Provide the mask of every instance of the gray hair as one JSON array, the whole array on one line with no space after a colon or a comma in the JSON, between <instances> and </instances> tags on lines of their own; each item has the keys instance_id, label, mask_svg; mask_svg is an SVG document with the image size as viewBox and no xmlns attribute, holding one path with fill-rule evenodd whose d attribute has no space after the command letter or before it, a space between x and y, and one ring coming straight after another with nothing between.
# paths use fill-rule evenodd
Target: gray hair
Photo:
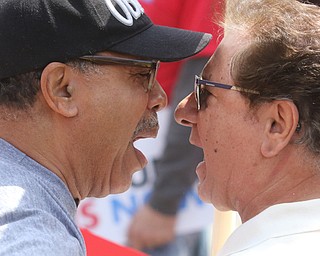
<instances>
[{"instance_id":1,"label":"gray hair","mask_svg":"<svg viewBox=\"0 0 320 256\"><path fill-rule=\"evenodd\" d=\"M42 71L41 69L11 77L0 80L0 106L11 109L16 110L27 110L32 107L36 100L36 97L40 89L40 82ZM71 66L81 72L85 73L96 72L97 68L96 64L89 62L81 60L75 60L65 63L70 66Z\"/></svg>"},{"instance_id":2,"label":"gray hair","mask_svg":"<svg viewBox=\"0 0 320 256\"><path fill-rule=\"evenodd\" d=\"M320 8L314 5L301 3L295 0L227 0L223 25L226 32L236 30L246 37L249 43L233 57L231 75L236 85L241 87L259 91L260 95L251 95L243 93L249 100L251 106L256 106L261 103L284 98L292 100L296 105L299 111L299 120L303 128L300 143L304 143L313 153L320 154Z\"/></svg>"}]
</instances>

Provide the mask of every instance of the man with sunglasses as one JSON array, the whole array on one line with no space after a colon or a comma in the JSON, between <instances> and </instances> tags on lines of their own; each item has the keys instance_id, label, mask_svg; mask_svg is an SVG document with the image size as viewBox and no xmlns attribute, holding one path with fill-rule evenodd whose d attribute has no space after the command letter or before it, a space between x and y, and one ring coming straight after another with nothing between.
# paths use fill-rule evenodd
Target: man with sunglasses
<instances>
[{"instance_id":1,"label":"man with sunglasses","mask_svg":"<svg viewBox=\"0 0 320 256\"><path fill-rule=\"evenodd\" d=\"M134 145L135 140L157 136L158 127L157 112L166 106L167 97L155 77L160 61L174 61L189 57L201 51L210 41L211 35L159 26L152 23L137 0L63 0L14 0L0 2L0 25L0 109L0 255L85 255L85 246L81 233L73 222L78 202L86 197L102 197L112 193L124 192L130 185L132 174L146 165L147 159Z\"/></svg>"},{"instance_id":2,"label":"man with sunglasses","mask_svg":"<svg viewBox=\"0 0 320 256\"><path fill-rule=\"evenodd\" d=\"M320 117L320 8L315 5L303 3L295 0L229 0L226 4L224 23L224 38L200 75L195 77L194 92L181 101L175 112L176 120L181 124L191 127L190 143L203 148L204 160L195 168L199 178L198 193L203 200L211 203L220 210L232 210L238 212L243 223L229 238L218 255L235 255L239 256L252 255L319 255L320 243Z\"/></svg>"}]
</instances>

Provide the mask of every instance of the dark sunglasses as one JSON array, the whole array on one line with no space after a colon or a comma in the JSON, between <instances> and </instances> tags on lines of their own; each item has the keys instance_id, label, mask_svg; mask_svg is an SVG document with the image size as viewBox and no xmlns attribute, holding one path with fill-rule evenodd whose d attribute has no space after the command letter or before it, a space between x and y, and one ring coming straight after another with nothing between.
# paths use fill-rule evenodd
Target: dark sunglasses
<instances>
[{"instance_id":1,"label":"dark sunglasses","mask_svg":"<svg viewBox=\"0 0 320 256\"><path fill-rule=\"evenodd\" d=\"M150 69L149 76L148 84L146 89L144 91L149 92L152 88L155 82L157 73L160 63L160 61L152 60L142 60L125 58L117 57L106 56L94 55L86 55L79 58L80 59L92 62L98 64L117 64L124 65L141 67Z\"/></svg>"},{"instance_id":2,"label":"dark sunglasses","mask_svg":"<svg viewBox=\"0 0 320 256\"><path fill-rule=\"evenodd\" d=\"M237 86L224 84L210 81L206 80L204 80L198 76L196 75L195 74L194 87L194 91L195 99L197 103L197 110L200 110L203 105L205 104L205 100L203 99L204 91L204 86L210 86L224 89L250 93L255 94L261 94L257 91L243 88Z\"/></svg>"}]
</instances>

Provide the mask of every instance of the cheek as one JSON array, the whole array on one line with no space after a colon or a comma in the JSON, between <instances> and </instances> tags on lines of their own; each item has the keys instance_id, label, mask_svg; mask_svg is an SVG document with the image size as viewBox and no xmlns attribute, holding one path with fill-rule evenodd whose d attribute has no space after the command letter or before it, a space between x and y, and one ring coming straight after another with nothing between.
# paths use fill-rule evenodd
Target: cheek
<instances>
[{"instance_id":1,"label":"cheek","mask_svg":"<svg viewBox=\"0 0 320 256\"><path fill-rule=\"evenodd\" d=\"M131 99L126 102L126 105L121 106L118 110L115 120L117 124L117 129L113 128L114 132L113 137L112 135L114 145L117 145L115 150L117 153L113 160L113 167L111 173L111 180L110 184L112 193L117 193L125 191L130 186L131 182L131 178L134 169L135 171L140 165L137 159L132 142L132 138L137 127L140 121L143 117L146 112L147 106L147 97L133 97L134 100ZM122 113L119 113L121 109ZM142 95L146 96L147 94Z\"/></svg>"},{"instance_id":2,"label":"cheek","mask_svg":"<svg viewBox=\"0 0 320 256\"><path fill-rule=\"evenodd\" d=\"M232 161L233 159L238 160L242 153L248 149L247 144L253 142L254 132L255 131L254 124L248 120L241 113L235 113L231 107L230 111L224 111L220 109L213 113L210 113L206 116L200 116L199 121L197 124L202 147L207 153L212 155L213 158L218 158L225 161L222 162Z\"/></svg>"},{"instance_id":3,"label":"cheek","mask_svg":"<svg viewBox=\"0 0 320 256\"><path fill-rule=\"evenodd\" d=\"M114 105L112 111L111 117L108 121L111 125L111 130L114 134L114 139L122 140L126 140L131 139L132 136L136 127L143 115L146 110L147 106L147 95L143 91L144 95L138 94L133 94L125 96L127 97L122 97L121 101L118 100Z\"/></svg>"},{"instance_id":4,"label":"cheek","mask_svg":"<svg viewBox=\"0 0 320 256\"><path fill-rule=\"evenodd\" d=\"M206 177L206 190L211 192L211 198L221 201L222 200L226 201L229 196L228 193L234 189L233 184L233 180L239 178L237 175L241 174L252 154L248 152L248 145L255 143L251 140L252 136L245 126L246 124L248 126L239 115L233 115L229 113L219 115L217 114L206 117L201 115L201 119L197 124L201 145L203 149L207 172Z\"/></svg>"}]
</instances>

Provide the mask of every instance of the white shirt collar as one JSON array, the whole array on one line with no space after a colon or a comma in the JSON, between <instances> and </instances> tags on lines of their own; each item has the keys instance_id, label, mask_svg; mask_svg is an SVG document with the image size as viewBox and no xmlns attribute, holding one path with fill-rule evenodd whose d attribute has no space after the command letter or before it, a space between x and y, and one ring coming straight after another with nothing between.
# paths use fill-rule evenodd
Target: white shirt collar
<instances>
[{"instance_id":1,"label":"white shirt collar","mask_svg":"<svg viewBox=\"0 0 320 256\"><path fill-rule=\"evenodd\" d=\"M280 204L272 206L260 213L237 228L228 239L218 255L229 255L255 246L271 237L279 237L297 233L314 231L315 230L320 230L320 199L315 199L306 201Z\"/></svg>"}]
</instances>

